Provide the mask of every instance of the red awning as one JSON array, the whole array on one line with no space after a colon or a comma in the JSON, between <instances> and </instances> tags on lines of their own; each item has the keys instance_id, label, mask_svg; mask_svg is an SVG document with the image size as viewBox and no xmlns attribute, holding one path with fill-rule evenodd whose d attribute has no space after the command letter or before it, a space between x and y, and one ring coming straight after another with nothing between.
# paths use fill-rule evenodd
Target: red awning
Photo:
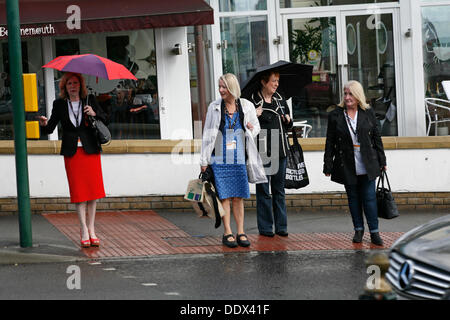
<instances>
[{"instance_id":1,"label":"red awning","mask_svg":"<svg viewBox=\"0 0 450 320\"><path fill-rule=\"evenodd\" d=\"M39 36L84 33L109 32L141 29L214 24L213 9L203 0L169 0L157 1L153 0L147 1L137 0L19 0L19 7L22 36ZM4 37L7 23L6 14L6 0L0 0L0 38ZM75 19L78 15L80 17L78 26ZM78 7L70 7L74 5Z\"/></svg>"}]
</instances>

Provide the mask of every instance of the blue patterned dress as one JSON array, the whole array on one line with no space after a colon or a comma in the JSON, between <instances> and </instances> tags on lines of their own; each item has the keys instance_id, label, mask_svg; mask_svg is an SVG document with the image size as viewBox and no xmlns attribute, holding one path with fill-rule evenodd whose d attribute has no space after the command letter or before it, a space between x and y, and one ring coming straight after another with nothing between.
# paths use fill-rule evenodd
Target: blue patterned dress
<instances>
[{"instance_id":1,"label":"blue patterned dress","mask_svg":"<svg viewBox=\"0 0 450 320\"><path fill-rule=\"evenodd\" d=\"M245 162L245 132L240 123L239 118L239 113L235 112L232 118L225 114L225 123L222 142L222 154L218 154L217 150L211 160L211 164L213 171L218 195L221 200L233 197L250 198L249 187Z\"/></svg>"}]
</instances>

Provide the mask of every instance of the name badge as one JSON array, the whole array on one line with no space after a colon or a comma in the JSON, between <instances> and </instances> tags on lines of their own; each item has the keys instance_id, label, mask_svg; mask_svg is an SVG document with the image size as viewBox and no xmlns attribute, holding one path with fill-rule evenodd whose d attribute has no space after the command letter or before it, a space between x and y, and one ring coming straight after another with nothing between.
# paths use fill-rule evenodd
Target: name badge
<instances>
[{"instance_id":1,"label":"name badge","mask_svg":"<svg viewBox=\"0 0 450 320\"><path fill-rule=\"evenodd\" d=\"M354 144L353 146L355 151L356 151L360 152L360 145L358 144Z\"/></svg>"},{"instance_id":2,"label":"name badge","mask_svg":"<svg viewBox=\"0 0 450 320\"><path fill-rule=\"evenodd\" d=\"M226 149L229 150L235 150L236 148L236 142L234 139L233 141L226 143Z\"/></svg>"}]
</instances>

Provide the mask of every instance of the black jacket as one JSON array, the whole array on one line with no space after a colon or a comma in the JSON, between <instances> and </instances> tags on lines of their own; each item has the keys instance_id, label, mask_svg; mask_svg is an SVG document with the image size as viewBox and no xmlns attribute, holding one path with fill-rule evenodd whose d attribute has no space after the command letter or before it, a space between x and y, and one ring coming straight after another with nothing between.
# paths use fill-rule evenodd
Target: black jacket
<instances>
[{"instance_id":1,"label":"black jacket","mask_svg":"<svg viewBox=\"0 0 450 320\"><path fill-rule=\"evenodd\" d=\"M265 102L260 93L254 93L252 96L252 101L256 108L262 106L263 110L262 114L258 118L262 130L267 130L267 132L260 133L258 137L258 149L261 152L267 152L267 156L271 157L272 144L271 141L271 130L274 129L279 130L279 158L285 158L289 149L288 137L287 132L293 125L293 120L290 119L289 123L284 122L281 117L283 115L290 115L290 110L284 98L276 92L272 97L272 103Z\"/></svg>"},{"instance_id":2,"label":"black jacket","mask_svg":"<svg viewBox=\"0 0 450 320\"><path fill-rule=\"evenodd\" d=\"M328 115L328 124L325 149L323 173L327 174L331 174L331 180L335 182L348 185L357 183L357 179L355 166L353 142L350 133L346 120L343 108L338 107ZM359 140L362 159L366 169L369 180L372 180L379 176L382 168L386 165L386 159L377 121L374 111L370 108L365 111L358 107L358 115L356 132Z\"/></svg>"},{"instance_id":3,"label":"black jacket","mask_svg":"<svg viewBox=\"0 0 450 320\"><path fill-rule=\"evenodd\" d=\"M62 141L60 154L62 155L71 157L75 154L77 149L78 137L80 137L84 150L89 154L99 153L102 150L97 141L94 130L90 126L84 112L82 114L81 126L75 127L71 121L69 115L69 111L68 104L66 99L56 99L53 104L52 114L45 127L41 126L41 134L48 134L52 133L58 124L61 123L62 129ZM90 94L88 103L96 113L96 117L107 124L107 117L103 110L99 106L94 96ZM83 107L86 103L86 99L82 99Z\"/></svg>"}]
</instances>

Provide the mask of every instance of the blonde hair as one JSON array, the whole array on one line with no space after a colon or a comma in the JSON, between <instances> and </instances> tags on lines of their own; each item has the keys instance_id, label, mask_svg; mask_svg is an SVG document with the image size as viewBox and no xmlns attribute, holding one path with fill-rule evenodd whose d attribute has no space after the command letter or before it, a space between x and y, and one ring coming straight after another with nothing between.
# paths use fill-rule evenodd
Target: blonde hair
<instances>
[{"instance_id":1,"label":"blonde hair","mask_svg":"<svg viewBox=\"0 0 450 320\"><path fill-rule=\"evenodd\" d=\"M344 85L344 90L347 89L351 92L352 96L358 101L358 104L362 110L366 110L366 109L370 108L370 104L367 103L366 100L363 87L362 87L361 83L355 80L351 80ZM344 108L345 105L344 100L344 96L341 101L338 105L339 107Z\"/></svg>"},{"instance_id":2,"label":"blonde hair","mask_svg":"<svg viewBox=\"0 0 450 320\"><path fill-rule=\"evenodd\" d=\"M234 74L228 73L223 75L219 78L219 82L221 79L225 84L228 90L235 99L238 99L241 95L241 91L238 79L237 78Z\"/></svg>"},{"instance_id":3,"label":"blonde hair","mask_svg":"<svg viewBox=\"0 0 450 320\"><path fill-rule=\"evenodd\" d=\"M60 97L64 99L65 98L69 98L69 97L66 90L66 85L69 79L75 76L79 80L80 84L80 90L79 94L82 99L86 98L88 93L85 83L85 79L84 78L81 74L68 72L63 75L61 79L59 84L60 92Z\"/></svg>"}]
</instances>

